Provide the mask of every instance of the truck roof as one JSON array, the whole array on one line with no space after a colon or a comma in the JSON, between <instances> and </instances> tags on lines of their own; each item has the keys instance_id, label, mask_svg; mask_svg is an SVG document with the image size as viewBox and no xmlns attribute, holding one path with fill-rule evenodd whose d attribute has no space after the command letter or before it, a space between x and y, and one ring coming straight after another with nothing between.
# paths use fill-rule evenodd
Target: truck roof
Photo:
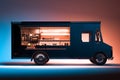
<instances>
[{"instance_id":1,"label":"truck roof","mask_svg":"<svg viewBox=\"0 0 120 80\"><path fill-rule=\"evenodd\" d=\"M23 21L19 22L13 22L11 23L19 26L22 27L52 27L50 26L55 27L69 27L73 26L74 27L78 27L75 29L77 29L81 28L83 32L84 31L87 31L85 30L92 31L100 30L100 28L101 22L99 21Z\"/></svg>"},{"instance_id":2,"label":"truck roof","mask_svg":"<svg viewBox=\"0 0 120 80\"><path fill-rule=\"evenodd\" d=\"M100 24L102 22L98 21L23 21L19 22L12 22L12 24L15 24L23 26L25 25L26 26L34 26L32 25L41 26L52 26L50 25L55 26L71 26L69 25L73 23L76 24Z\"/></svg>"}]
</instances>

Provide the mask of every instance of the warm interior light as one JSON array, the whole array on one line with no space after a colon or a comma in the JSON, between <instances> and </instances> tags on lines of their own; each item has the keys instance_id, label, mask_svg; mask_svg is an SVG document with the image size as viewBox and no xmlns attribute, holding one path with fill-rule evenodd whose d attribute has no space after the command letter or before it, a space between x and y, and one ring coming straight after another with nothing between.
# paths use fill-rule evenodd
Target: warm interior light
<instances>
[{"instance_id":1,"label":"warm interior light","mask_svg":"<svg viewBox=\"0 0 120 80\"><path fill-rule=\"evenodd\" d=\"M53 32L54 33L59 32L57 33L69 32L69 30L67 29L48 29L46 30L40 30L41 33L48 33Z\"/></svg>"},{"instance_id":2,"label":"warm interior light","mask_svg":"<svg viewBox=\"0 0 120 80\"><path fill-rule=\"evenodd\" d=\"M32 34L29 35L32 36Z\"/></svg>"},{"instance_id":3,"label":"warm interior light","mask_svg":"<svg viewBox=\"0 0 120 80\"><path fill-rule=\"evenodd\" d=\"M29 46L32 44L28 43L28 47Z\"/></svg>"},{"instance_id":4,"label":"warm interior light","mask_svg":"<svg viewBox=\"0 0 120 80\"><path fill-rule=\"evenodd\" d=\"M40 30L41 35L53 35L51 36L58 35L70 35L69 32L70 32L69 28L58 27L54 28L52 27L46 28L42 27Z\"/></svg>"},{"instance_id":5,"label":"warm interior light","mask_svg":"<svg viewBox=\"0 0 120 80\"><path fill-rule=\"evenodd\" d=\"M36 28L35 33L39 34L41 32L39 31L41 30L37 29Z\"/></svg>"},{"instance_id":6,"label":"warm interior light","mask_svg":"<svg viewBox=\"0 0 120 80\"><path fill-rule=\"evenodd\" d=\"M70 45L70 27L59 27L55 26L57 27L28 27L22 28L21 33L21 34L25 34L25 36L23 35L20 36L26 39L22 40L22 45L28 45L26 46L37 45L35 44L40 45L44 45L59 46L63 46ZM32 41L36 40L37 37L38 41L39 42L34 43L30 42L32 43L28 44L30 41L30 40L34 40ZM29 37L28 35L29 33Z\"/></svg>"},{"instance_id":7,"label":"warm interior light","mask_svg":"<svg viewBox=\"0 0 120 80\"><path fill-rule=\"evenodd\" d=\"M68 33L60 33L56 32L58 33L41 33L41 35L51 35L53 36L56 35L54 36L59 35L71 35Z\"/></svg>"}]
</instances>

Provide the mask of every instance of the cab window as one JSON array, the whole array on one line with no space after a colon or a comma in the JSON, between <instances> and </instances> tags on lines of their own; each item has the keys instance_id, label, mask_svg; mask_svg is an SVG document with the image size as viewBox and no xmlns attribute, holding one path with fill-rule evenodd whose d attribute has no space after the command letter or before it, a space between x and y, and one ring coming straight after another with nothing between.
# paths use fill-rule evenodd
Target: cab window
<instances>
[{"instance_id":1,"label":"cab window","mask_svg":"<svg viewBox=\"0 0 120 80\"><path fill-rule=\"evenodd\" d=\"M90 42L90 33L88 32L84 32L86 33L82 33L81 36L82 42Z\"/></svg>"}]
</instances>

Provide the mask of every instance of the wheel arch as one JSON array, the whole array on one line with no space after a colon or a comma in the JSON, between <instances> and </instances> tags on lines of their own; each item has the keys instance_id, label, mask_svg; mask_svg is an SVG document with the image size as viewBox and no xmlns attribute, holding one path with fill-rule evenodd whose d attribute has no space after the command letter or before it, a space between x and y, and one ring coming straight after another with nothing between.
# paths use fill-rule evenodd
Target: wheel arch
<instances>
[{"instance_id":1,"label":"wheel arch","mask_svg":"<svg viewBox=\"0 0 120 80\"><path fill-rule=\"evenodd\" d=\"M93 56L97 55L97 54L101 53L105 55L107 57L106 53L102 51L100 51L96 52Z\"/></svg>"},{"instance_id":2,"label":"wheel arch","mask_svg":"<svg viewBox=\"0 0 120 80\"><path fill-rule=\"evenodd\" d=\"M35 51L32 56L31 59L31 61L34 59L35 55L39 53L43 53L49 57L47 53L44 51Z\"/></svg>"}]
</instances>

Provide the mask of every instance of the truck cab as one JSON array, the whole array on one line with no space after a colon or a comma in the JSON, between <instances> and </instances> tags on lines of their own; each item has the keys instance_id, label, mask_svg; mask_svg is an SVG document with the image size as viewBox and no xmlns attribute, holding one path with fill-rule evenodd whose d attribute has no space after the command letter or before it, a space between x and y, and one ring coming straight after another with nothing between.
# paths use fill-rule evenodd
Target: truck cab
<instances>
[{"instance_id":1,"label":"truck cab","mask_svg":"<svg viewBox=\"0 0 120 80\"><path fill-rule=\"evenodd\" d=\"M54 58L55 59L66 59L88 59L93 63L98 65L102 65L106 63L107 59L113 59L112 47L109 45L103 42L101 30L101 22L91 21L93 22L54 22L56 21L50 22L51 21L45 22L35 22L26 21L22 22L13 22L11 23L12 29L12 59L17 58L21 59L26 58L30 58L37 64L46 64L49 60L50 59Z\"/></svg>"}]
</instances>

